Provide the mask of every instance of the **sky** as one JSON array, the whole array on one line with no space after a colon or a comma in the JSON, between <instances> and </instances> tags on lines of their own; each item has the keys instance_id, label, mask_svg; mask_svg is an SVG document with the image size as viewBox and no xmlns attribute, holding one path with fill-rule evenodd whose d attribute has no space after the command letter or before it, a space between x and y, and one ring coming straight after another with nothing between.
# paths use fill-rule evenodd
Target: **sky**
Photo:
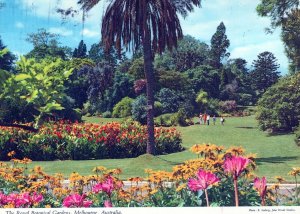
<instances>
[{"instance_id":1,"label":"sky","mask_svg":"<svg viewBox=\"0 0 300 214\"><path fill-rule=\"evenodd\" d=\"M280 38L280 29L278 29L272 34L266 34L264 29L270 26L270 19L257 16L255 9L260 0L202 0L202 8L197 8L184 19L180 18L184 35L188 34L203 42L210 44L210 40L220 22L224 22L226 29L226 34L230 42L229 50L231 59L236 58L242 58L247 59L249 69L254 59L257 59L257 55L265 51L271 51L279 61L281 74L287 73L288 65L287 57L285 56L283 43ZM68 46L73 49L77 46L82 38L87 45L88 51L91 44L100 42L100 32L101 20L104 9L107 4L104 0L96 7L89 12L83 26L81 19L81 14L65 22L61 18L55 11L57 7L78 9L77 0L0 0L0 35L4 44L14 53L19 56L27 53L34 47L26 41L28 34L37 32L38 28L44 28L48 31L56 34L60 34L60 43L64 46Z\"/></svg>"}]
</instances>

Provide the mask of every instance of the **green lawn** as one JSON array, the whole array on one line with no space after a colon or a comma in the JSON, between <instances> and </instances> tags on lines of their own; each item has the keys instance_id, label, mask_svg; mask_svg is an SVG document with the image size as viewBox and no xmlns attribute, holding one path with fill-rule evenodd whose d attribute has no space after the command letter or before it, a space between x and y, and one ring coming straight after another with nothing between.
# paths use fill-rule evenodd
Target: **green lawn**
<instances>
[{"instance_id":1,"label":"green lawn","mask_svg":"<svg viewBox=\"0 0 300 214\"><path fill-rule=\"evenodd\" d=\"M74 171L78 172L84 175L90 174L93 167L101 165L110 168L121 168L123 171L122 178L134 176L144 176L144 168L171 170L172 166L183 162L188 159L197 157L188 150L193 144L212 143L219 145L223 145L227 148L231 146L241 146L245 148L247 153L256 153L258 158L257 161L258 167L256 173L260 176L266 176L269 181L272 181L274 176L280 175L286 178L290 181L294 181L287 174L291 167L300 167L300 147L297 147L293 140L294 135L284 135L270 136L265 133L258 130L256 122L253 117L244 117L242 118L227 118L224 127L219 124L207 126L194 125L189 127L178 127L183 137L183 145L187 150L177 153L152 157L147 155L143 155L137 158L125 159L88 160L86 161L63 161L41 162L32 162L31 167L38 165L42 166L46 172L51 173L60 172L67 176ZM92 117L90 118L83 118L88 122L93 122L104 123L112 121L112 119L105 119ZM121 121L121 119L113 119L115 121Z\"/></svg>"}]
</instances>

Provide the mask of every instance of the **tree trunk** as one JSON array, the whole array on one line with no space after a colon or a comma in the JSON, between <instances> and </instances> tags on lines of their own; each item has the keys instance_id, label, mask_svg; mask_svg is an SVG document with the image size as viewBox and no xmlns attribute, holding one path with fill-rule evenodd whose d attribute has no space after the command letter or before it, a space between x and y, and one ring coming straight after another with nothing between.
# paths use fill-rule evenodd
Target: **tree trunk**
<instances>
[{"instance_id":1,"label":"tree trunk","mask_svg":"<svg viewBox=\"0 0 300 214\"><path fill-rule=\"evenodd\" d=\"M151 46L151 41L150 30L148 26L147 26L144 32L143 48L144 58L144 70L147 83L146 85L147 95L147 106L146 110L147 112L147 134L148 132L147 148L146 153L155 155L155 147L154 126L154 79L153 62L153 58Z\"/></svg>"}]
</instances>

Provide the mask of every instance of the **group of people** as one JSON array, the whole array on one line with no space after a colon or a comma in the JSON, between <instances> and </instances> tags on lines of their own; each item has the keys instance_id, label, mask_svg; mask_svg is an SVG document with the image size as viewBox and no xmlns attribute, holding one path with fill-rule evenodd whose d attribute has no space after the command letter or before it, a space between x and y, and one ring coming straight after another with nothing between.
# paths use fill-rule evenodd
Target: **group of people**
<instances>
[{"instance_id":1,"label":"group of people","mask_svg":"<svg viewBox=\"0 0 300 214\"><path fill-rule=\"evenodd\" d=\"M204 114L200 113L199 116L199 122L201 126L202 124L204 125L208 124L206 125L210 125L210 115L205 113ZM216 123L216 117L214 114L212 118L213 124L214 126ZM225 125L224 124L225 119L221 116L220 120L221 124L221 125Z\"/></svg>"}]
</instances>

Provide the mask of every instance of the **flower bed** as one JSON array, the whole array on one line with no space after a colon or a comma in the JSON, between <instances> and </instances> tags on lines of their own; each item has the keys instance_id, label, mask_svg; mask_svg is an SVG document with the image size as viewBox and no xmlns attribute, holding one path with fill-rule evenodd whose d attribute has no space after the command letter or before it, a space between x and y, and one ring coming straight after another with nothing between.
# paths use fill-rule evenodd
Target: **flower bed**
<instances>
[{"instance_id":1,"label":"flower bed","mask_svg":"<svg viewBox=\"0 0 300 214\"><path fill-rule=\"evenodd\" d=\"M15 151L16 157L21 159L25 157L35 160L53 160L58 159L63 160L68 159L79 160L92 159L115 158L135 157L145 153L146 149L147 135L146 127L134 122L114 123L110 123L103 125L96 124L74 123L73 124L63 121L56 123L50 123L46 124L36 133L25 131L20 129L0 127L0 160L8 160L7 154L11 151ZM180 133L174 128L155 128L155 139L157 154L164 154L182 151L182 141Z\"/></svg>"},{"instance_id":2,"label":"flower bed","mask_svg":"<svg viewBox=\"0 0 300 214\"><path fill-rule=\"evenodd\" d=\"M26 166L30 163L30 159L12 159L13 167L0 162L0 207L8 208L37 207L113 207L163 207L186 206L245 206L299 205L299 191L294 191L290 197L278 194L278 184L268 187L265 177L258 178L254 175L255 159L252 155L245 155L242 148L232 148L227 150L215 145L204 144L192 147L192 151L198 154L198 158L173 167L172 172L162 171L155 171L145 168L146 178L136 177L128 179L129 184L124 188L124 182L117 178L122 171L118 169L109 170L101 166L93 168L93 174L88 176L82 176L77 173L73 173L68 177L69 185L63 184L64 178L63 174L48 175L38 166L29 172ZM300 175L300 168L294 168L289 174L295 178ZM283 182L282 178L278 177L278 182ZM15 155L10 152L10 156Z\"/></svg>"}]
</instances>

